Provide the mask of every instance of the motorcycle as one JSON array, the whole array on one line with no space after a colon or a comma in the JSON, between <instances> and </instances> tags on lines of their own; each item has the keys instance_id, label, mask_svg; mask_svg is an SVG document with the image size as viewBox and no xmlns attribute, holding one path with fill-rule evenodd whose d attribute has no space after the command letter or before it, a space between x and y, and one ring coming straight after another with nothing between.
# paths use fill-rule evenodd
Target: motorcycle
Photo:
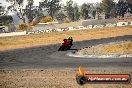
<instances>
[{"instance_id":1,"label":"motorcycle","mask_svg":"<svg viewBox=\"0 0 132 88\"><path fill-rule=\"evenodd\" d=\"M72 43L73 41L68 39L64 39L61 45L58 50L59 51L63 51L70 50L72 45L74 45Z\"/></svg>"}]
</instances>

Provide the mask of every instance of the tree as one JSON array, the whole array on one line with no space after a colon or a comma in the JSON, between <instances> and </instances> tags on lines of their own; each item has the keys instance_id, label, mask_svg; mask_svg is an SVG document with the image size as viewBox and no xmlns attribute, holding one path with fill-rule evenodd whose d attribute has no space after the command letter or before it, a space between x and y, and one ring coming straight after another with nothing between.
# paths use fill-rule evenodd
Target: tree
<instances>
[{"instance_id":1,"label":"tree","mask_svg":"<svg viewBox=\"0 0 132 88\"><path fill-rule=\"evenodd\" d=\"M66 9L68 17L70 20L74 21L74 13L73 2L74 1L70 0L66 2Z\"/></svg>"},{"instance_id":2,"label":"tree","mask_svg":"<svg viewBox=\"0 0 132 88\"><path fill-rule=\"evenodd\" d=\"M79 20L80 14L79 9L77 3L75 3L74 6L74 18L75 20Z\"/></svg>"},{"instance_id":3,"label":"tree","mask_svg":"<svg viewBox=\"0 0 132 88\"><path fill-rule=\"evenodd\" d=\"M5 14L5 7L3 5L2 7L0 2L0 17L1 16Z\"/></svg>"},{"instance_id":4,"label":"tree","mask_svg":"<svg viewBox=\"0 0 132 88\"><path fill-rule=\"evenodd\" d=\"M99 20L100 15L103 11L100 7L97 7L96 10L97 17Z\"/></svg>"},{"instance_id":5,"label":"tree","mask_svg":"<svg viewBox=\"0 0 132 88\"><path fill-rule=\"evenodd\" d=\"M44 0L41 2L39 2L39 5L42 10L42 8L47 11L52 18L53 18L56 12L61 8L60 1L61 0Z\"/></svg>"},{"instance_id":6,"label":"tree","mask_svg":"<svg viewBox=\"0 0 132 88\"><path fill-rule=\"evenodd\" d=\"M2 15L4 16L0 16L0 23L3 25L7 25L13 22L13 20L12 16Z\"/></svg>"},{"instance_id":7,"label":"tree","mask_svg":"<svg viewBox=\"0 0 132 88\"><path fill-rule=\"evenodd\" d=\"M57 14L56 17L57 20L61 21L65 20L63 19L66 18L65 14L62 12L61 12Z\"/></svg>"},{"instance_id":8,"label":"tree","mask_svg":"<svg viewBox=\"0 0 132 88\"><path fill-rule=\"evenodd\" d=\"M110 13L110 15L112 18L116 18L117 17L117 13L116 9L112 9Z\"/></svg>"},{"instance_id":9,"label":"tree","mask_svg":"<svg viewBox=\"0 0 132 88\"><path fill-rule=\"evenodd\" d=\"M105 14L105 18L110 18L110 13L113 8L115 8L115 4L114 0L102 0L101 7L103 11Z\"/></svg>"},{"instance_id":10,"label":"tree","mask_svg":"<svg viewBox=\"0 0 132 88\"><path fill-rule=\"evenodd\" d=\"M117 10L118 16L123 18L125 13L128 12L130 12L132 15L132 0L119 0L117 4Z\"/></svg>"},{"instance_id":11,"label":"tree","mask_svg":"<svg viewBox=\"0 0 132 88\"><path fill-rule=\"evenodd\" d=\"M128 4L127 0L123 1L124 0L119 0L117 6L117 10L118 16L122 17L123 18L129 7L129 2Z\"/></svg>"},{"instance_id":12,"label":"tree","mask_svg":"<svg viewBox=\"0 0 132 88\"><path fill-rule=\"evenodd\" d=\"M25 9L25 15L27 16L28 20L28 22L31 22L32 21L34 17L33 16L33 5L34 1L32 0L27 0L28 2Z\"/></svg>"},{"instance_id":13,"label":"tree","mask_svg":"<svg viewBox=\"0 0 132 88\"><path fill-rule=\"evenodd\" d=\"M23 20L24 24L25 22L24 14L23 7L23 1L25 0L5 0L11 4L8 8L8 10L12 10L16 12L18 17Z\"/></svg>"},{"instance_id":14,"label":"tree","mask_svg":"<svg viewBox=\"0 0 132 88\"><path fill-rule=\"evenodd\" d=\"M93 10L92 13L93 18L95 19L96 14L96 10Z\"/></svg>"},{"instance_id":15,"label":"tree","mask_svg":"<svg viewBox=\"0 0 132 88\"><path fill-rule=\"evenodd\" d=\"M86 20L87 19L89 15L87 14L89 14L89 10L90 6L88 4L84 3L83 5L82 3L81 10L81 16Z\"/></svg>"},{"instance_id":16,"label":"tree","mask_svg":"<svg viewBox=\"0 0 132 88\"><path fill-rule=\"evenodd\" d=\"M33 10L34 13L36 17L39 17L44 16L43 13L42 11L41 13L41 10L39 6L35 6Z\"/></svg>"},{"instance_id":17,"label":"tree","mask_svg":"<svg viewBox=\"0 0 132 88\"><path fill-rule=\"evenodd\" d=\"M130 11L131 15L132 13L132 0L128 0Z\"/></svg>"}]
</instances>

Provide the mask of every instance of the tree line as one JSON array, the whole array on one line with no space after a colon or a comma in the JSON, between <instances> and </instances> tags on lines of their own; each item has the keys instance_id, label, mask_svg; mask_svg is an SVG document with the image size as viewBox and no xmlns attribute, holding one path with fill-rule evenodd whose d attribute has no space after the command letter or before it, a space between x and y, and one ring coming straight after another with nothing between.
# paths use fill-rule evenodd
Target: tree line
<instances>
[{"instance_id":1,"label":"tree line","mask_svg":"<svg viewBox=\"0 0 132 88\"><path fill-rule=\"evenodd\" d=\"M5 0L11 4L12 5L8 6L7 10L11 10L16 12L18 17L23 20L24 24L26 22L25 19L26 17L28 20L28 22L32 22L32 21L35 17L48 16L52 17L53 19L60 20L64 20L64 18L67 18L71 20L72 21L77 21L81 19L85 19L84 20L93 18L91 19L99 18L101 14L105 14L104 15L106 19L110 18L114 18L119 17L123 18L124 16L127 12L132 14L132 0L118 0L118 2L115 2L115 0L103 0L99 3L95 4L88 3L84 3L80 6L76 3L75 3L71 0L67 1L65 6L62 2L61 4L61 0L42 0L39 2L39 6L34 6L34 0L27 0L27 6L26 4L25 8L23 4L24 0ZM0 13L4 13L4 7L0 6ZM2 14L0 14L0 15L4 15ZM5 12L7 12L6 10Z\"/></svg>"}]
</instances>

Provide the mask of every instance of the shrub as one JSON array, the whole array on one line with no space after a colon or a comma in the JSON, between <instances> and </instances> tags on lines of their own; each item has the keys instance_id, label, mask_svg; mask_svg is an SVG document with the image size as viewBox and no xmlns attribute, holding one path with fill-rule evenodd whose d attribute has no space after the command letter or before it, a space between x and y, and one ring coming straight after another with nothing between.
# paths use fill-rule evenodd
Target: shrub
<instances>
[{"instance_id":1,"label":"shrub","mask_svg":"<svg viewBox=\"0 0 132 88\"><path fill-rule=\"evenodd\" d=\"M40 22L35 21L32 21L31 24L31 26L34 26L38 24Z\"/></svg>"},{"instance_id":2,"label":"shrub","mask_svg":"<svg viewBox=\"0 0 132 88\"><path fill-rule=\"evenodd\" d=\"M40 21L42 23L52 22L53 20L53 18L49 16L45 17L42 17Z\"/></svg>"},{"instance_id":3,"label":"shrub","mask_svg":"<svg viewBox=\"0 0 132 88\"><path fill-rule=\"evenodd\" d=\"M56 15L56 19L59 21L63 21L65 17L66 19L66 16L62 13L60 13Z\"/></svg>"},{"instance_id":4,"label":"shrub","mask_svg":"<svg viewBox=\"0 0 132 88\"><path fill-rule=\"evenodd\" d=\"M69 18L65 18L64 21L64 23L70 23L70 19Z\"/></svg>"},{"instance_id":5,"label":"shrub","mask_svg":"<svg viewBox=\"0 0 132 88\"><path fill-rule=\"evenodd\" d=\"M28 29L31 30L32 30L32 23L28 23Z\"/></svg>"},{"instance_id":6,"label":"shrub","mask_svg":"<svg viewBox=\"0 0 132 88\"><path fill-rule=\"evenodd\" d=\"M20 24L19 26L19 30L26 30L28 27L28 25L23 23L24 24Z\"/></svg>"}]
</instances>

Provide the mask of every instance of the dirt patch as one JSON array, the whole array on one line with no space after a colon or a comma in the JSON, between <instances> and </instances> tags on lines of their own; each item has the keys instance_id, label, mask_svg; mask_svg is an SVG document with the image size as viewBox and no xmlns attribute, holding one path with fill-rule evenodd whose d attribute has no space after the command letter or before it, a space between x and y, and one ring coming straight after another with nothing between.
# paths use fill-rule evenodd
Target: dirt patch
<instances>
[{"instance_id":1,"label":"dirt patch","mask_svg":"<svg viewBox=\"0 0 132 88\"><path fill-rule=\"evenodd\" d=\"M76 71L73 69L43 69L35 70L27 69L25 70L0 70L0 87L3 88L132 88L132 84L131 83L129 84L86 84L82 86L81 86L77 84L75 79ZM128 74L132 75L132 71L103 71L99 71L89 70L91 71L87 71L87 73L92 74L123 74Z\"/></svg>"},{"instance_id":2,"label":"dirt patch","mask_svg":"<svg viewBox=\"0 0 132 88\"><path fill-rule=\"evenodd\" d=\"M111 43L109 44L104 46L104 48L102 48L102 52L105 54L117 53L118 54L132 54L132 41L121 41L123 42Z\"/></svg>"},{"instance_id":3,"label":"dirt patch","mask_svg":"<svg viewBox=\"0 0 132 88\"><path fill-rule=\"evenodd\" d=\"M93 46L79 50L76 54L81 55L105 55L120 54L124 55L127 54L132 54L132 41L122 41L120 42L116 42L105 44L100 44L96 46Z\"/></svg>"},{"instance_id":4,"label":"dirt patch","mask_svg":"<svg viewBox=\"0 0 132 88\"><path fill-rule=\"evenodd\" d=\"M127 35L132 35L132 27L115 27L113 28L109 28L93 29L84 30L72 31L58 32L50 33L38 34L22 36L18 36L6 37L0 38L0 51L15 49L19 48L23 48L35 46L44 45L55 44L60 43L63 41L61 40L70 36L72 36L74 40L74 41L78 41L87 40L96 39L112 37Z\"/></svg>"}]
</instances>

